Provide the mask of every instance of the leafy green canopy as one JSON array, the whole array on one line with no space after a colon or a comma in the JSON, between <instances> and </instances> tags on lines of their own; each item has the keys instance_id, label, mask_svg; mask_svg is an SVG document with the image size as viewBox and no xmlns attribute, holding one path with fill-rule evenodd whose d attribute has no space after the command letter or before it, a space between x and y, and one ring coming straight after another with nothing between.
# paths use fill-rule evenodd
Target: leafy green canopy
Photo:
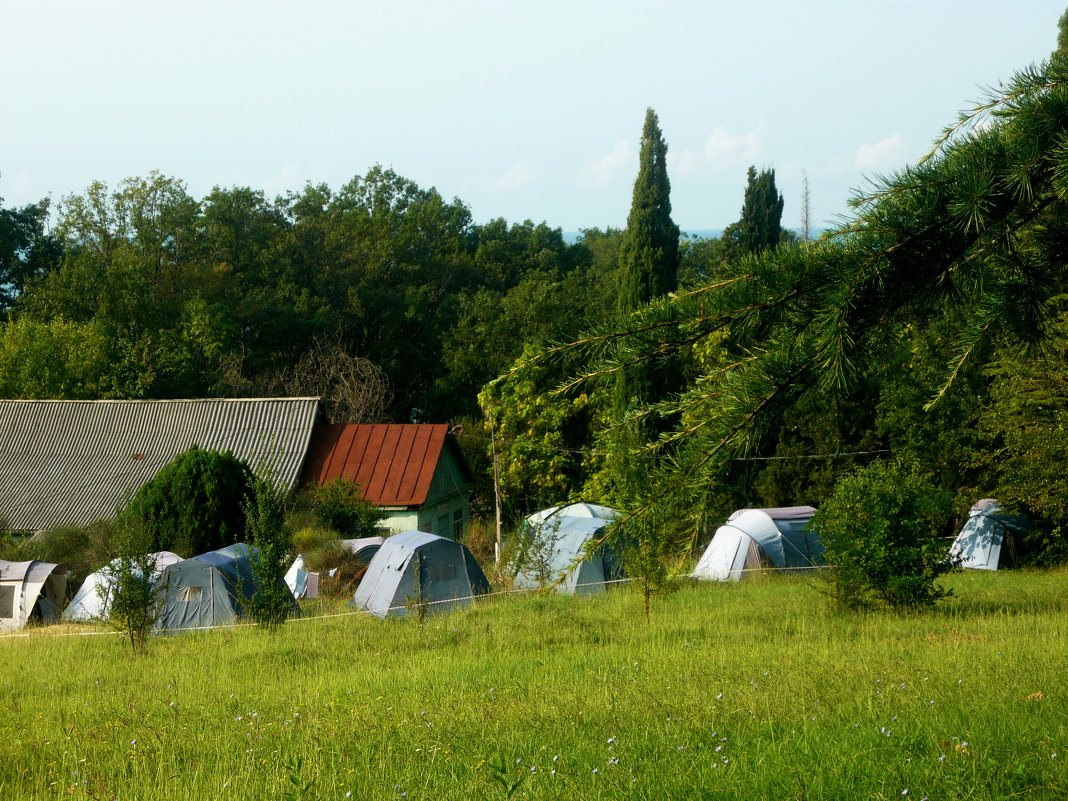
<instances>
[{"instance_id":1,"label":"leafy green canopy","mask_svg":"<svg viewBox=\"0 0 1068 801\"><path fill-rule=\"evenodd\" d=\"M718 479L731 459L755 455L776 431L785 412L803 400L829 404L884 367L908 330L951 313L960 321L947 342L943 392L970 363L984 358L989 344L1005 342L1036 346L1048 330L1049 299L1062 288L1068 248L1068 62L1056 57L1049 63L1020 72L1002 91L946 129L930 154L917 165L880 180L874 193L854 199L855 219L815 244L768 251L727 266L721 281L654 301L624 319L564 348L550 350L543 358L581 355L589 366L575 381L610 380L617 372L726 336L732 344L728 355L677 396L631 411L628 420L648 415L679 420L651 449L671 454L652 475L638 511L668 507L691 520L698 534Z\"/></svg>"},{"instance_id":2,"label":"leafy green canopy","mask_svg":"<svg viewBox=\"0 0 1068 801\"><path fill-rule=\"evenodd\" d=\"M232 544L242 539L245 531L245 504L250 492L250 472L246 464L229 453L202 450L194 445L163 467L155 477L140 488L122 513L142 520L151 540L153 550L169 550L187 558Z\"/></svg>"}]
</instances>

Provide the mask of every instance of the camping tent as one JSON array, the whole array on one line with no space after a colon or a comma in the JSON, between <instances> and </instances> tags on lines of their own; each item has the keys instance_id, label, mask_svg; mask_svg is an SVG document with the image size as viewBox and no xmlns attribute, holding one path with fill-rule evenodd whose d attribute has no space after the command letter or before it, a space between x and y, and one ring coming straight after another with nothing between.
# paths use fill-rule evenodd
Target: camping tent
<instances>
[{"instance_id":1,"label":"camping tent","mask_svg":"<svg viewBox=\"0 0 1068 801\"><path fill-rule=\"evenodd\" d=\"M489 584L482 570L468 549L456 541L419 531L407 531L387 538L372 559L354 595L352 605L381 617L388 615L403 616L412 608L425 604L426 611L438 611L472 603L474 596L489 592Z\"/></svg>"},{"instance_id":2,"label":"camping tent","mask_svg":"<svg viewBox=\"0 0 1068 801\"><path fill-rule=\"evenodd\" d=\"M250 561L257 558L256 549L241 543L174 563L163 571L161 582L167 591L156 624L158 630L171 631L229 625L243 614L245 602L253 597L255 590ZM299 608L290 595L292 609L295 613Z\"/></svg>"},{"instance_id":3,"label":"camping tent","mask_svg":"<svg viewBox=\"0 0 1068 801\"><path fill-rule=\"evenodd\" d=\"M692 574L693 578L721 581L740 579L744 571L759 569L762 555L778 568L802 568L824 564L822 542L806 527L816 510L808 506L779 508L739 510L732 514L724 525L719 527Z\"/></svg>"},{"instance_id":4,"label":"camping tent","mask_svg":"<svg viewBox=\"0 0 1068 801\"><path fill-rule=\"evenodd\" d=\"M961 567L973 569L997 570L1004 538L1009 532L1024 533L1029 529L1029 523L1025 515L1007 515L995 499L981 499L970 509L968 518L950 549L950 557L955 560L959 560Z\"/></svg>"},{"instance_id":5,"label":"camping tent","mask_svg":"<svg viewBox=\"0 0 1068 801\"><path fill-rule=\"evenodd\" d=\"M606 544L589 551L590 545L604 536L606 526L618 513L606 507L600 507L610 513L603 516L544 515L539 523L525 527L525 543L514 585L518 588L535 588L552 585L557 592L572 594L592 594L606 591L606 582L622 578L625 574L617 556Z\"/></svg>"},{"instance_id":6,"label":"camping tent","mask_svg":"<svg viewBox=\"0 0 1068 801\"><path fill-rule=\"evenodd\" d=\"M120 566L117 558L103 568L89 575L85 580L63 613L63 620L74 622L87 622L91 620L107 619L111 603L112 573ZM155 568L152 578L153 584L157 584L164 568L181 560L180 556L168 551L151 554L154 559Z\"/></svg>"},{"instance_id":7,"label":"camping tent","mask_svg":"<svg viewBox=\"0 0 1068 801\"><path fill-rule=\"evenodd\" d=\"M561 506L556 506L535 512L526 518L526 525L536 526L553 517L581 517L605 520L613 520L619 517L619 512L609 507L598 504L589 503L581 501Z\"/></svg>"},{"instance_id":8,"label":"camping tent","mask_svg":"<svg viewBox=\"0 0 1068 801\"><path fill-rule=\"evenodd\" d=\"M67 580L66 571L58 565L38 561L12 562L0 560L0 632L20 630L31 618L53 623L58 619L63 603Z\"/></svg>"},{"instance_id":9,"label":"camping tent","mask_svg":"<svg viewBox=\"0 0 1068 801\"><path fill-rule=\"evenodd\" d=\"M318 573L310 572L305 568L303 555L298 554L285 577L285 581L296 599L312 599L318 597ZM342 547L349 551L357 561L365 565L369 564L374 555L379 549L385 540L379 536L353 539L344 539L339 541ZM329 573L334 574L336 568Z\"/></svg>"}]
</instances>

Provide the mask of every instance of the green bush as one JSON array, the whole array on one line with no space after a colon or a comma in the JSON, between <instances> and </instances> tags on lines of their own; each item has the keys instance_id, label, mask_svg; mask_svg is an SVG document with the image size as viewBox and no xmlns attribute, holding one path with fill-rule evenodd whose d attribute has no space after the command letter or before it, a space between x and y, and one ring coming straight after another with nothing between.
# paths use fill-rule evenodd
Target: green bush
<instances>
[{"instance_id":1,"label":"green bush","mask_svg":"<svg viewBox=\"0 0 1068 801\"><path fill-rule=\"evenodd\" d=\"M310 503L314 516L320 524L336 531L338 536L343 539L370 537L378 535L377 524L384 517L379 509L365 499L358 484L345 478L337 477L322 485L310 489Z\"/></svg>"},{"instance_id":2,"label":"green bush","mask_svg":"<svg viewBox=\"0 0 1068 801\"><path fill-rule=\"evenodd\" d=\"M841 477L829 499L820 507L811 525L826 545L826 558L831 567L832 596L840 606L856 610L876 599L896 611L924 609L949 594L936 583L938 578L953 568L948 558L948 542L944 539L951 506L951 495L936 489L915 467L896 461L876 463Z\"/></svg>"},{"instance_id":3,"label":"green bush","mask_svg":"<svg viewBox=\"0 0 1068 801\"><path fill-rule=\"evenodd\" d=\"M242 539L245 528L244 506L249 496L251 475L247 465L229 453L202 450L194 445L162 468L156 476L140 488L122 513L140 518L151 536L152 550L169 550L187 558L232 544Z\"/></svg>"}]
</instances>

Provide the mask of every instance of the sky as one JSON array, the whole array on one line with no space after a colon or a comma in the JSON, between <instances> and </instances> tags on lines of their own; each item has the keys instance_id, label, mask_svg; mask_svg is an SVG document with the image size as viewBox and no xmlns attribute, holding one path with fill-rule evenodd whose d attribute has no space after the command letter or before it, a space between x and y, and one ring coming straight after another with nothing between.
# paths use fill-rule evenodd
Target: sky
<instances>
[{"instance_id":1,"label":"sky","mask_svg":"<svg viewBox=\"0 0 1068 801\"><path fill-rule=\"evenodd\" d=\"M746 1L514 0L182 0L0 0L0 196L7 208L82 192L96 179L114 188L122 179L155 171L183 180L192 196L202 199L213 187L251 186L272 198L314 183L338 188L378 163L469 207L475 221L544 222L567 231L626 225L646 107L656 109L667 146L673 217L684 231L719 229L739 218L749 165L773 169L785 202L783 226L799 228L802 175L807 177L813 226L831 227L849 213L848 200L874 178L921 159L946 125L1016 71L1046 58L1054 47L1065 0L841 0Z\"/></svg>"}]
</instances>

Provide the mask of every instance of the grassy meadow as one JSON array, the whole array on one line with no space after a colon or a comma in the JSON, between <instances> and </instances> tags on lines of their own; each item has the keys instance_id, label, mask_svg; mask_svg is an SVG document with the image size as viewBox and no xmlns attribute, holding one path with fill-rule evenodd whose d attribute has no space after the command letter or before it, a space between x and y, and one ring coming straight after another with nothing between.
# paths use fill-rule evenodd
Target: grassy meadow
<instances>
[{"instance_id":1,"label":"grassy meadow","mask_svg":"<svg viewBox=\"0 0 1068 801\"><path fill-rule=\"evenodd\" d=\"M291 622L276 634L246 627L153 639L146 654L134 657L119 636L54 636L54 628L0 641L0 793L4 798L187 799L232 798L387 799L516 798L977 799L1068 798L1068 571L954 575L948 582L957 594L930 613L905 618L879 612L857 617L832 613L813 578L777 577L734 585L688 586L656 603L647 625L638 595L626 588L595 599L517 595L494 598L463 612L415 621L344 615Z\"/></svg>"}]
</instances>

